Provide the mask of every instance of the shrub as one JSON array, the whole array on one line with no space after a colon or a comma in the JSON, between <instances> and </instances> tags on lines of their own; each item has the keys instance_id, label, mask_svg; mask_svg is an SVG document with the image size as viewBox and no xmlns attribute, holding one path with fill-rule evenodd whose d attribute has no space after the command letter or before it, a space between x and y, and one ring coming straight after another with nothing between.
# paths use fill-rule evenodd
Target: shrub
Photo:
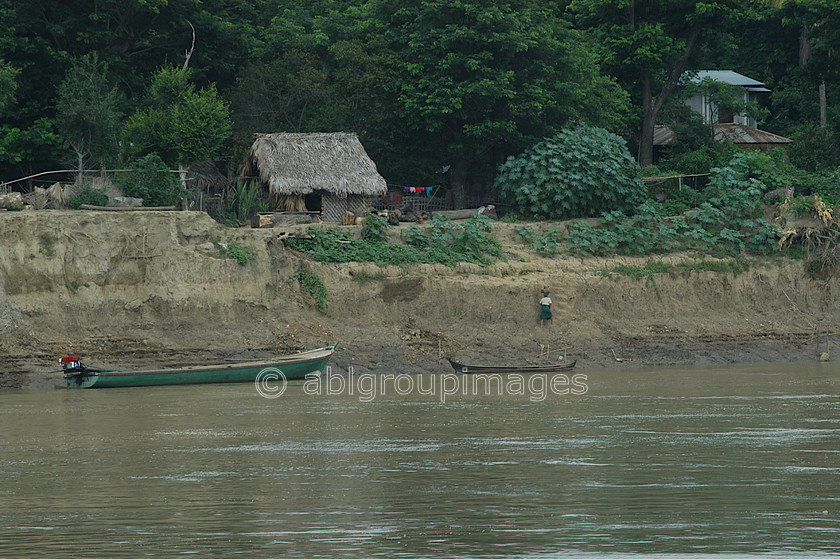
<instances>
[{"instance_id":1,"label":"shrub","mask_svg":"<svg viewBox=\"0 0 840 559\"><path fill-rule=\"evenodd\" d=\"M389 225L387 219L384 218L377 215L372 212L368 212L367 216L363 219L363 227L361 233L362 238L368 241L381 242L385 242L387 237L385 232Z\"/></svg>"},{"instance_id":2,"label":"shrub","mask_svg":"<svg viewBox=\"0 0 840 559\"><path fill-rule=\"evenodd\" d=\"M85 185L74 194L69 197L68 206L72 209L80 209L82 205L105 206L108 204L109 200L104 189L99 189L89 185Z\"/></svg>"},{"instance_id":3,"label":"shrub","mask_svg":"<svg viewBox=\"0 0 840 559\"><path fill-rule=\"evenodd\" d=\"M253 260L253 257L247 247L242 247L234 242L226 243L222 243L219 238L212 241L219 251L220 256L227 256L237 261L240 265L245 266Z\"/></svg>"},{"instance_id":4,"label":"shrub","mask_svg":"<svg viewBox=\"0 0 840 559\"><path fill-rule=\"evenodd\" d=\"M834 206L840 205L840 174L836 171L832 173L823 173L805 174L802 178L799 183L800 190L805 194L818 194L828 203Z\"/></svg>"},{"instance_id":5,"label":"shrub","mask_svg":"<svg viewBox=\"0 0 840 559\"><path fill-rule=\"evenodd\" d=\"M639 176L639 168L622 138L601 128L581 124L577 129L568 129L530 148L518 157L511 157L501 166L494 185L500 189L503 199L521 213L555 219L599 215L605 211L618 210L630 212L644 199L645 187Z\"/></svg>"},{"instance_id":6,"label":"shrub","mask_svg":"<svg viewBox=\"0 0 840 559\"><path fill-rule=\"evenodd\" d=\"M133 170L124 178L121 185L124 193L128 196L143 199L143 205L149 207L171 206L176 205L186 196L186 191L176 177L158 155L153 153L138 159L133 166Z\"/></svg>"},{"instance_id":7,"label":"shrub","mask_svg":"<svg viewBox=\"0 0 840 559\"><path fill-rule=\"evenodd\" d=\"M800 168L812 172L816 172L834 169L840 156L840 143L833 132L829 129L825 129L813 124L802 124L789 134L794 143L789 146L788 151L791 163Z\"/></svg>"},{"instance_id":8,"label":"shrub","mask_svg":"<svg viewBox=\"0 0 840 559\"><path fill-rule=\"evenodd\" d=\"M549 228L547 236L538 234L528 227L516 227L515 232L527 245L537 252L543 254L557 254L559 251L559 244L562 237L562 232L557 228Z\"/></svg>"}]
</instances>

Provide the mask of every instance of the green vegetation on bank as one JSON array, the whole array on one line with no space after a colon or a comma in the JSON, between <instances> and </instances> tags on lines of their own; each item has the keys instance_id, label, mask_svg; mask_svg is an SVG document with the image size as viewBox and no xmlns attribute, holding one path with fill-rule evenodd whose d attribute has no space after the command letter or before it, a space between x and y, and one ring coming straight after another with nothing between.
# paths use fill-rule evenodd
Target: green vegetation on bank
<instances>
[{"instance_id":1,"label":"green vegetation on bank","mask_svg":"<svg viewBox=\"0 0 840 559\"><path fill-rule=\"evenodd\" d=\"M677 251L695 251L718 256L737 256L743 253L766 255L794 245L807 251L815 249L813 256L825 265L831 262L836 252L837 227L832 220L834 208L819 195L832 196L836 184L829 181L793 182L803 175L763 153L736 151L726 165L711 169L702 189L694 189L681 185L679 191L668 192L669 198L663 202L648 199L628 214L618 210L606 211L598 221L571 221L566 232L555 227L540 235L528 226L517 226L517 235L536 252L547 255L560 253L564 249L574 254L591 256L660 254ZM813 232L803 235L795 230L784 231L766 218L765 211L772 202L778 204L778 212L787 211L794 215L811 214L821 220L826 229L822 233ZM779 184L787 186L780 199L769 200L764 197L770 191L779 190ZM793 183L813 190L806 196L793 196Z\"/></svg>"},{"instance_id":2,"label":"green vegetation on bank","mask_svg":"<svg viewBox=\"0 0 840 559\"><path fill-rule=\"evenodd\" d=\"M109 200L103 189L94 187L89 185L85 185L69 198L68 205L71 209L80 209L82 205L102 206L106 206Z\"/></svg>"},{"instance_id":3,"label":"green vegetation on bank","mask_svg":"<svg viewBox=\"0 0 840 559\"><path fill-rule=\"evenodd\" d=\"M132 170L122 180L120 185L126 196L143 199L143 205L149 207L176 206L188 193L163 160L155 152L143 156L134 162Z\"/></svg>"},{"instance_id":4,"label":"green vegetation on bank","mask_svg":"<svg viewBox=\"0 0 840 559\"><path fill-rule=\"evenodd\" d=\"M385 231L389 226L384 219L370 213L365 220L361 239L354 239L349 231L312 226L308 229L309 239L291 237L285 241L288 247L305 253L322 262L373 262L379 265L404 265L414 263L441 263L451 266L459 262L468 262L484 266L502 257L501 244L491 235L492 225L486 216L475 216L459 224L443 216L436 216L430 222L430 227L425 230L415 225L408 226L403 234L404 243L388 242Z\"/></svg>"},{"instance_id":5,"label":"green vegetation on bank","mask_svg":"<svg viewBox=\"0 0 840 559\"><path fill-rule=\"evenodd\" d=\"M306 266L302 266L290 279L297 281L301 290L307 297L310 305L327 316L327 302L329 295L327 288L319 276Z\"/></svg>"},{"instance_id":6,"label":"green vegetation on bank","mask_svg":"<svg viewBox=\"0 0 840 559\"><path fill-rule=\"evenodd\" d=\"M671 264L658 260L649 260L642 266L621 265L599 271L601 276L608 277L626 276L637 279L648 279L657 274L672 273L706 272L725 273L730 273L736 276L750 269L750 264L740 259L731 258L716 260L701 258L693 262L683 262L676 264Z\"/></svg>"},{"instance_id":7,"label":"green vegetation on bank","mask_svg":"<svg viewBox=\"0 0 840 559\"><path fill-rule=\"evenodd\" d=\"M237 261L238 264L244 266L253 261L253 256L247 247L239 246L236 242L223 243L220 238L216 238L211 241L218 251L219 256L231 258Z\"/></svg>"},{"instance_id":8,"label":"green vegetation on bank","mask_svg":"<svg viewBox=\"0 0 840 559\"><path fill-rule=\"evenodd\" d=\"M496 187L500 189L503 200L507 201L521 215L536 215L549 219L563 219L599 215L604 212L613 211L630 212L645 199L645 187L638 175L638 165L629 152L623 139L605 129L582 124L573 129L565 129L553 137L531 147L518 156L511 156L500 168L495 180Z\"/></svg>"}]
</instances>

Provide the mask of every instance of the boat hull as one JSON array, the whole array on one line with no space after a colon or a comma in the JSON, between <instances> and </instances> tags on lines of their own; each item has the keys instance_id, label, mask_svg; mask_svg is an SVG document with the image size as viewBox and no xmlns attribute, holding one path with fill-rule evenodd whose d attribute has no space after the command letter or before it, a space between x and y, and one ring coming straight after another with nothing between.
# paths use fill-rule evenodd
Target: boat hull
<instances>
[{"instance_id":1,"label":"boat hull","mask_svg":"<svg viewBox=\"0 0 840 559\"><path fill-rule=\"evenodd\" d=\"M474 366L462 364L448 358L449 363L456 371L467 374L486 373L549 373L567 371L573 369L576 364L576 360L571 362L558 365L544 366Z\"/></svg>"},{"instance_id":2,"label":"boat hull","mask_svg":"<svg viewBox=\"0 0 840 559\"><path fill-rule=\"evenodd\" d=\"M334 353L335 345L328 347L266 361L166 369L131 371L93 370L65 372L65 382L68 388L98 388L220 383L254 382L260 374L274 374L273 380L280 380L280 373L286 380L301 379L310 374L322 372Z\"/></svg>"}]
</instances>

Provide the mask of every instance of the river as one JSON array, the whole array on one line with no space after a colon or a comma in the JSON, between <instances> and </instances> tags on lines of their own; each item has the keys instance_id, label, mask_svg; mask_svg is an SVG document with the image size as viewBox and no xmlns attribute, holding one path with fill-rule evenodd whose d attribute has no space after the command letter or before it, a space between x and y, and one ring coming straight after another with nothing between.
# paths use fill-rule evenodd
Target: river
<instances>
[{"instance_id":1,"label":"river","mask_svg":"<svg viewBox=\"0 0 840 559\"><path fill-rule=\"evenodd\" d=\"M557 382L553 391L536 383L472 386L451 393L456 376L393 377L369 390L375 380L313 384L293 381L266 397L252 384L82 390L0 391L0 556L7 557L457 557L672 557L738 556L808 557L840 555L840 364L754 364L711 369L578 370L584 377Z\"/></svg>"}]
</instances>

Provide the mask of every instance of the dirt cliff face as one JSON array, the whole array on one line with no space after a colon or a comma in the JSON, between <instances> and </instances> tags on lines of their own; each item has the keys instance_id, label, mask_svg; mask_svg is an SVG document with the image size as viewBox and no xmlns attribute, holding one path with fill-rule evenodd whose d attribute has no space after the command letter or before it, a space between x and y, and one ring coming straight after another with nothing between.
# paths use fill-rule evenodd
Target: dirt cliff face
<instances>
[{"instance_id":1,"label":"dirt cliff face","mask_svg":"<svg viewBox=\"0 0 840 559\"><path fill-rule=\"evenodd\" d=\"M836 338L840 313L836 303L838 279L810 279L801 262L784 259L754 260L743 273L696 271L690 267L641 279L607 273L619 264L642 266L647 258L584 259L565 256L545 258L525 249L509 224L496 223L493 233L504 242L507 260L490 267L426 265L382 269L368 263L321 264L284 247L281 236L294 228L257 229L224 227L198 212L107 212L43 211L0 213L0 327L2 331L0 384L20 384L18 373L55 371L58 357L75 353L96 364L126 367L246 359L339 341L333 364L337 370L446 371L439 357L450 355L467 362L541 363L576 358L580 367L816 359ZM328 317L314 309L293 276L303 265L319 276L329 290ZM540 328L538 302L544 287L551 289L553 324ZM251 257L245 266L219 250L223 247L244 247ZM671 264L696 262L696 254L664 257Z\"/></svg>"}]
</instances>

